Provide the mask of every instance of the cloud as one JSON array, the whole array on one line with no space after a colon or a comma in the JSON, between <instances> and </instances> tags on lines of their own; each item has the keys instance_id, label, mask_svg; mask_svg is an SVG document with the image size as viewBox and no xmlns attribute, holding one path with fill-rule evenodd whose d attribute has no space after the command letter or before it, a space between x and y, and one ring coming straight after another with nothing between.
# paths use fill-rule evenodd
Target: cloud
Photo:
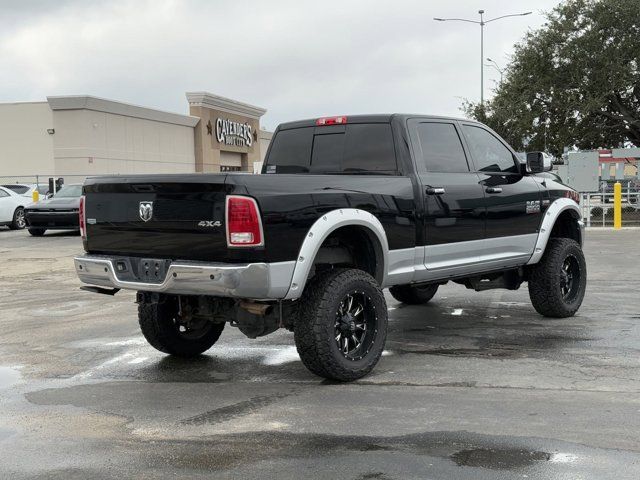
<instances>
[{"instance_id":1,"label":"cloud","mask_svg":"<svg viewBox=\"0 0 640 480\"><path fill-rule=\"evenodd\" d=\"M0 9L0 101L43 100L47 95L90 94L167 110L186 112L185 90L204 90L268 108L263 124L272 129L281 121L329 114L398 111L457 115L461 97L477 99L479 90L479 27L471 24L433 22L432 16L477 18L477 9L482 5L489 17L526 10L531 2L512 1L507 8L498 0L456 2L413 0L384 1L350 0L317 2L282 0L243 2L232 1L120 0L109 2L77 1L23 1ZM501 20L486 27L485 54L504 64L514 42L521 38L528 26L539 26L543 19L538 12L527 17ZM486 96L498 75L493 69L486 69ZM552 9L556 1L536 1L536 8Z\"/></svg>"}]
</instances>

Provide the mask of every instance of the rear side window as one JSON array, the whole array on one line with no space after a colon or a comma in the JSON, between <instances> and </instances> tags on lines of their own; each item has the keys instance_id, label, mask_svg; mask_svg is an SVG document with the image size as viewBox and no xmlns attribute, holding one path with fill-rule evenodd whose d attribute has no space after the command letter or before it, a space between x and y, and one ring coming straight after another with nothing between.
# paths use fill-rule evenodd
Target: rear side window
<instances>
[{"instance_id":1,"label":"rear side window","mask_svg":"<svg viewBox=\"0 0 640 480\"><path fill-rule=\"evenodd\" d=\"M476 165L478 171L487 172L517 173L518 171L514 161L514 157L510 150L490 132L479 127L464 124L463 129L468 141L468 145Z\"/></svg>"},{"instance_id":2,"label":"rear side window","mask_svg":"<svg viewBox=\"0 0 640 480\"><path fill-rule=\"evenodd\" d=\"M417 129L424 162L427 172L445 172L449 173L460 172L469 172L469 168L465 153L460 139L454 125L449 123L438 123L427 122L418 124Z\"/></svg>"},{"instance_id":3,"label":"rear side window","mask_svg":"<svg viewBox=\"0 0 640 480\"><path fill-rule=\"evenodd\" d=\"M22 194L26 193L29 189L29 187L24 185L4 185L4 187L9 189L13 191L18 194Z\"/></svg>"},{"instance_id":4,"label":"rear side window","mask_svg":"<svg viewBox=\"0 0 640 480\"><path fill-rule=\"evenodd\" d=\"M391 124L354 124L347 126L346 142L342 166L342 171L346 173L362 171L368 171L394 173L398 170L396 161Z\"/></svg>"},{"instance_id":5,"label":"rear side window","mask_svg":"<svg viewBox=\"0 0 640 480\"><path fill-rule=\"evenodd\" d=\"M392 133L390 124L352 124L341 127L309 127L280 131L276 135L264 168L264 173L320 173L334 174L367 172L385 174L397 174L397 166Z\"/></svg>"}]
</instances>

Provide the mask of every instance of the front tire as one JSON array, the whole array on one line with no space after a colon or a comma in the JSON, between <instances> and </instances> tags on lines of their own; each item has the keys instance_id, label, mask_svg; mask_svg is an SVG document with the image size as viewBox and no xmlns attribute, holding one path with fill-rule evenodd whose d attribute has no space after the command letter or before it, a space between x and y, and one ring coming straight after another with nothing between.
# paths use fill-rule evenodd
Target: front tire
<instances>
[{"instance_id":1,"label":"front tire","mask_svg":"<svg viewBox=\"0 0 640 480\"><path fill-rule=\"evenodd\" d=\"M390 294L398 301L407 304L415 305L428 303L433 297L437 291L439 286L438 284L431 284L429 285L400 285L394 286L389 289Z\"/></svg>"},{"instance_id":2,"label":"front tire","mask_svg":"<svg viewBox=\"0 0 640 480\"><path fill-rule=\"evenodd\" d=\"M29 228L28 231L32 236L43 236L46 230L41 228Z\"/></svg>"},{"instance_id":3,"label":"front tire","mask_svg":"<svg viewBox=\"0 0 640 480\"><path fill-rule=\"evenodd\" d=\"M294 328L294 334L296 346L303 363L309 370L319 376L336 381L352 381L367 375L378 362L384 348L387 330L387 307L383 293L374 278L364 271L353 269L334 269L317 275L306 287L300 300L299 311Z\"/></svg>"},{"instance_id":4,"label":"front tire","mask_svg":"<svg viewBox=\"0 0 640 480\"><path fill-rule=\"evenodd\" d=\"M26 222L25 215L23 207L18 207L14 212L12 223L8 226L13 230L18 230L26 228Z\"/></svg>"},{"instance_id":5,"label":"front tire","mask_svg":"<svg viewBox=\"0 0 640 480\"><path fill-rule=\"evenodd\" d=\"M544 254L540 262L532 266L529 274L528 285L529 295L532 303L537 312L547 317L562 318L573 316L579 308L583 300L586 288L587 272L585 259L580 245L574 240L567 238L551 238L548 243Z\"/></svg>"},{"instance_id":6,"label":"front tire","mask_svg":"<svg viewBox=\"0 0 640 480\"><path fill-rule=\"evenodd\" d=\"M194 357L204 352L214 345L219 338L225 324L207 321L193 322L186 324L179 322L177 299L173 297L162 297L158 303L139 303L138 308L139 324L142 332L149 344L161 352L180 357Z\"/></svg>"}]
</instances>

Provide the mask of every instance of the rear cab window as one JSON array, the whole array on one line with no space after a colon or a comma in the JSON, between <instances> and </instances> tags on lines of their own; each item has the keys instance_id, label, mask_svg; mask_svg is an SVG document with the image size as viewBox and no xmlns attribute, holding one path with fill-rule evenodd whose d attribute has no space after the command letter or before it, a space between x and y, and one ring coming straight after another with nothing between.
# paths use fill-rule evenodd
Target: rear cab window
<instances>
[{"instance_id":1,"label":"rear cab window","mask_svg":"<svg viewBox=\"0 0 640 480\"><path fill-rule=\"evenodd\" d=\"M358 174L363 173L397 175L398 171L391 125L387 123L352 123L354 124L323 126L312 126L281 130L276 133L263 169L264 174L310 173L315 174Z\"/></svg>"}]
</instances>

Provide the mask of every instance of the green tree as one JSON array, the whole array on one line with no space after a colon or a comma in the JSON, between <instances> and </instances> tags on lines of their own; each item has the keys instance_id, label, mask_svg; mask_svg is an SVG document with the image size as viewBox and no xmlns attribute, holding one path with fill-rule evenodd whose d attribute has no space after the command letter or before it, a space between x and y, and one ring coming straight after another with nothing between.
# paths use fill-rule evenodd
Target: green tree
<instances>
[{"instance_id":1,"label":"green tree","mask_svg":"<svg viewBox=\"0 0 640 480\"><path fill-rule=\"evenodd\" d=\"M505 73L504 80L496 89L494 97L483 105L465 101L462 108L467 115L488 124L517 149L542 150L547 144L547 150L559 156L565 146L576 146L584 149L617 146L622 142L629 142L640 147L640 0L567 0L547 14L547 22L538 30L528 32L522 41L515 45L515 51Z\"/></svg>"}]
</instances>

